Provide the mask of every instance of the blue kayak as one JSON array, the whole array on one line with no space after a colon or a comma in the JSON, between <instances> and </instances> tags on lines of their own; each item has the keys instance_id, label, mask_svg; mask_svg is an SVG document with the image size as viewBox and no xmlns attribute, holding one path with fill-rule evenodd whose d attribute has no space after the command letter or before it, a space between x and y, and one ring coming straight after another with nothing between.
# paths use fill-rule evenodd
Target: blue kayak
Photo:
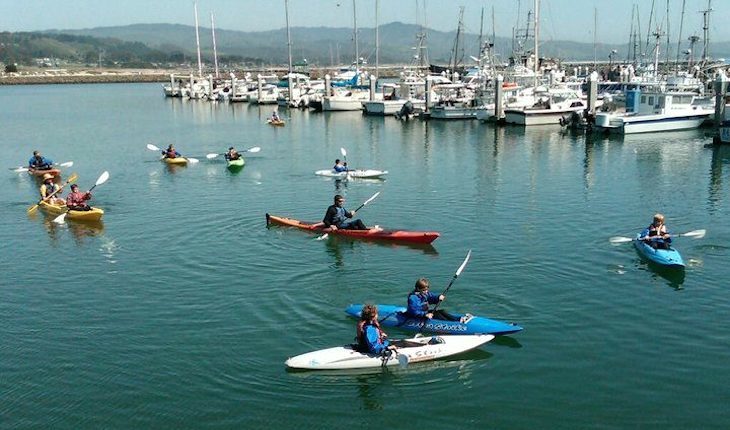
<instances>
[{"instance_id":1,"label":"blue kayak","mask_svg":"<svg viewBox=\"0 0 730 430\"><path fill-rule=\"evenodd\" d=\"M464 314L452 314L441 310L437 311L433 319L427 320L420 318L412 318L405 315L406 307L400 306L377 304L379 317L383 318L380 322L382 326L399 328L404 330L419 331L443 334L486 334L503 335L517 332L523 330L521 326L496 320ZM345 311L350 317L359 318L363 304L352 304Z\"/></svg>"},{"instance_id":2,"label":"blue kayak","mask_svg":"<svg viewBox=\"0 0 730 430\"><path fill-rule=\"evenodd\" d=\"M685 266L684 262L680 254L676 249L671 247L668 249L656 249L645 242L637 239L641 236L637 234L637 238L633 242L640 255L649 261L662 266L672 268L684 268Z\"/></svg>"}]
</instances>

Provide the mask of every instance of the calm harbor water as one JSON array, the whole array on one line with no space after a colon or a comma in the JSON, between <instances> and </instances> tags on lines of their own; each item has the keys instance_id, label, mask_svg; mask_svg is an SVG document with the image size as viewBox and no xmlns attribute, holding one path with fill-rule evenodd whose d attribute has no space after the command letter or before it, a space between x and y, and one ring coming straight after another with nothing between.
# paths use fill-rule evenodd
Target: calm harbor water
<instances>
[{"instance_id":1,"label":"calm harbor water","mask_svg":"<svg viewBox=\"0 0 730 430\"><path fill-rule=\"evenodd\" d=\"M6 169L0 193L0 241L4 244L0 271L0 428L373 428L377 427L454 429L467 427L507 429L730 428L728 342L730 226L730 147L708 148L704 130L618 138L564 134L558 127L500 128L474 122L400 122L348 113L285 112L286 128L272 128L263 123L273 108L164 99L158 84L108 85L0 87L0 148L5 167L23 165L35 148L58 162L73 160L81 188L89 188L105 169L112 178L95 190L93 203L107 210L102 223L54 225L44 214L26 215L37 194L35 180ZM352 341L355 323L342 312L350 302L403 303L416 278L429 276L436 291L444 288L470 248L473 258L451 290L443 308L520 323L526 330L452 359L368 372L288 372L283 364L288 356ZM343 193L353 208L379 190L381 195L359 213L367 224L442 232L430 248L331 239L319 241L305 232L265 226L265 212L308 220L320 220L334 193ZM644 263L629 244L610 246L609 236L631 236L648 224L656 211L664 212L674 233L707 228L705 239L678 238L675 243L689 264L684 274L662 271ZM350 166L389 170L387 180L340 183L312 175L340 157L340 147L346 147ZM262 148L239 173L228 172L220 160L205 160L205 153L222 152L229 146ZM145 144L175 144L183 154L201 158L201 163L171 170Z\"/></svg>"}]
</instances>

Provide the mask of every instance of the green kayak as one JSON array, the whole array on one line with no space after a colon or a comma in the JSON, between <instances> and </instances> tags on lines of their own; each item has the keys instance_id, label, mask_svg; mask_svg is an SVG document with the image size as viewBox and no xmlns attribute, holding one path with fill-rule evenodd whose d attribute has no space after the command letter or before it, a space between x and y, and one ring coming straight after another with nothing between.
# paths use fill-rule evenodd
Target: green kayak
<instances>
[{"instance_id":1,"label":"green kayak","mask_svg":"<svg viewBox=\"0 0 730 430\"><path fill-rule=\"evenodd\" d=\"M227 167L232 168L239 168L244 166L245 162L244 158L242 156L241 158L234 160L227 160Z\"/></svg>"}]
</instances>

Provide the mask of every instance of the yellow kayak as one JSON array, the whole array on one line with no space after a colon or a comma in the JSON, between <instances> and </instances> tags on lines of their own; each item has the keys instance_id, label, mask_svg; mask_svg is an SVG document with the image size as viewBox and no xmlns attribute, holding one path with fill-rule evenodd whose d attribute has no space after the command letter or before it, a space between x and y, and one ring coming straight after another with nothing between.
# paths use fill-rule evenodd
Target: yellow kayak
<instances>
[{"instance_id":1,"label":"yellow kayak","mask_svg":"<svg viewBox=\"0 0 730 430\"><path fill-rule=\"evenodd\" d=\"M174 158L162 158L162 161L168 164L179 165L185 165L188 163L188 159L183 157L176 157Z\"/></svg>"},{"instance_id":2,"label":"yellow kayak","mask_svg":"<svg viewBox=\"0 0 730 430\"><path fill-rule=\"evenodd\" d=\"M66 218L81 221L100 221L105 211L99 208L93 207L88 211L80 211L72 210L68 211L67 205L55 205L44 201L40 203L40 208L50 214L55 215L59 215L67 212Z\"/></svg>"}]
</instances>

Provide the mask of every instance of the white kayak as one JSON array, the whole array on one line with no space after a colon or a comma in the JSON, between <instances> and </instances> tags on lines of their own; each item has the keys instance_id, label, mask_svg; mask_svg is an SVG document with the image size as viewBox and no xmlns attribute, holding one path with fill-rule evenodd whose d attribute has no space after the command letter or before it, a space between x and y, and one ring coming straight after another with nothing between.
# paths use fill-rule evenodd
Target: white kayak
<instances>
[{"instance_id":1,"label":"white kayak","mask_svg":"<svg viewBox=\"0 0 730 430\"><path fill-rule=\"evenodd\" d=\"M388 174L388 171L377 170L373 169L364 169L351 170L343 172L337 172L332 169L326 170L319 170L315 172L315 175L338 178L338 179L355 178L380 178L383 176Z\"/></svg>"},{"instance_id":2,"label":"white kayak","mask_svg":"<svg viewBox=\"0 0 730 430\"><path fill-rule=\"evenodd\" d=\"M351 344L310 352L290 358L285 362L286 366L293 369L328 370L355 369L397 365L433 360L461 353L478 347L492 340L495 335L485 334L469 335L417 336L413 338L391 341L394 345L399 346L397 350L385 355L363 353L356 350L356 345Z\"/></svg>"}]
</instances>

